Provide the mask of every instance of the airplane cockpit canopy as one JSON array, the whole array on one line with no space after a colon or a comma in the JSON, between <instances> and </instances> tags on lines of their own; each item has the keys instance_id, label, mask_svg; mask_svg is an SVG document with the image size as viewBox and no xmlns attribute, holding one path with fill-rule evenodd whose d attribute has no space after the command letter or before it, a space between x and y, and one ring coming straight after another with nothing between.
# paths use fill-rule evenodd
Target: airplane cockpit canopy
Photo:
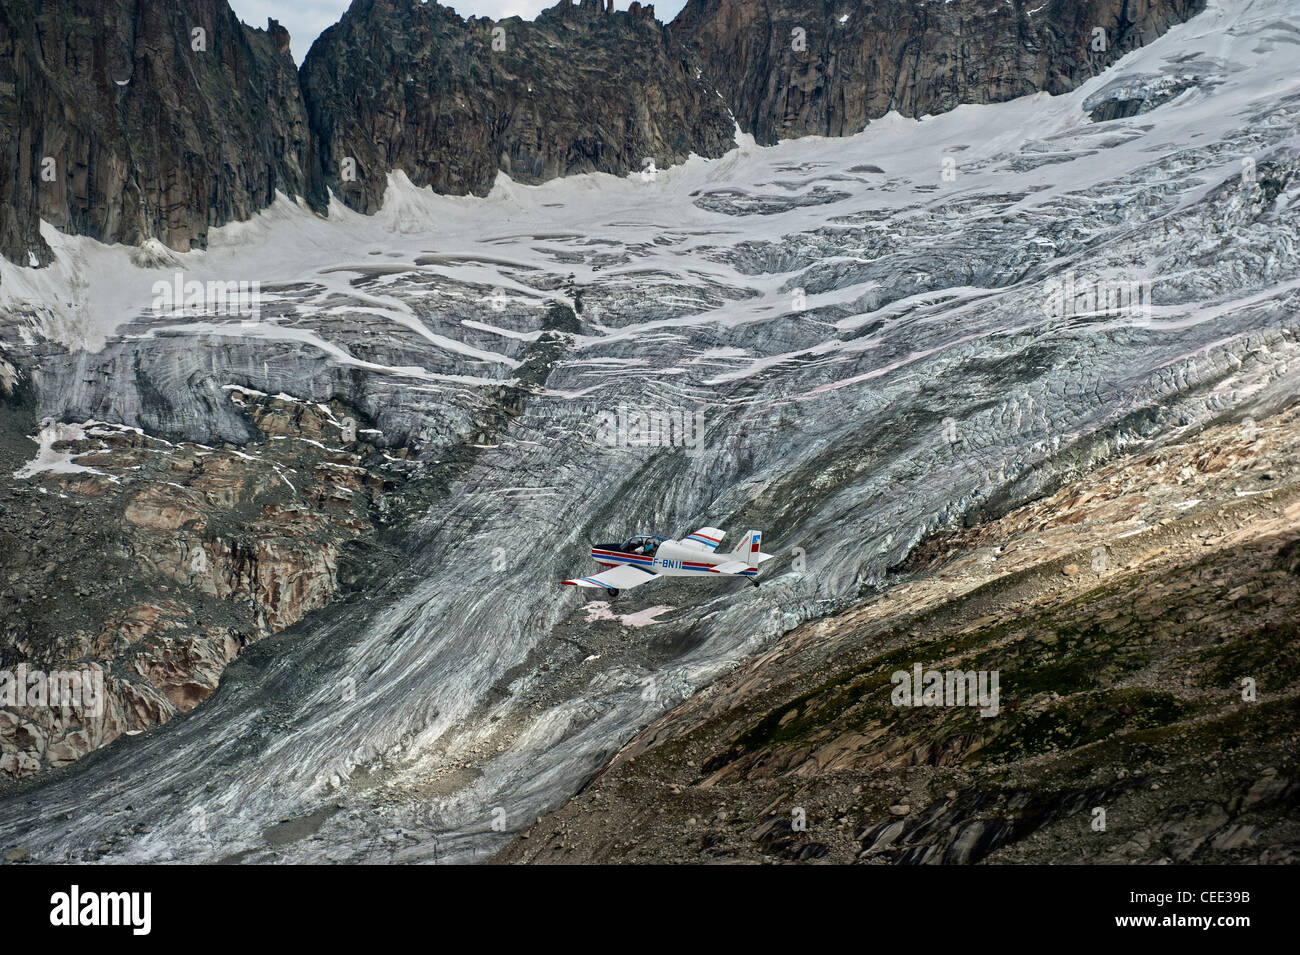
<instances>
[{"instance_id":1,"label":"airplane cockpit canopy","mask_svg":"<svg viewBox=\"0 0 1300 955\"><path fill-rule=\"evenodd\" d=\"M651 556L657 551L659 546L669 538L653 535L639 535L630 538L619 545L619 550L624 553L640 554Z\"/></svg>"}]
</instances>

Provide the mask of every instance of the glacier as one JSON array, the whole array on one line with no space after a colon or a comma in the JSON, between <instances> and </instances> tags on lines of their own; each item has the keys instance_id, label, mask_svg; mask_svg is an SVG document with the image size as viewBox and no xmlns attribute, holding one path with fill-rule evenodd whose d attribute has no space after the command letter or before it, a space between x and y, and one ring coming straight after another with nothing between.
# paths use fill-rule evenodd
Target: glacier
<instances>
[{"instance_id":1,"label":"glacier","mask_svg":"<svg viewBox=\"0 0 1300 955\"><path fill-rule=\"evenodd\" d=\"M527 187L501 177L488 198L437 196L392 173L382 210L364 217L335 202L324 219L285 196L253 219L215 229L207 251L148 253L43 230L57 261L40 271L0 262L0 355L27 373L50 422L110 421L175 440L245 442L250 426L224 396L232 386L320 402L344 394L391 447L406 446L429 468L455 457L446 494L414 525L403 571L359 600L332 606L242 656L200 708L0 797L0 835L46 862L95 856L109 862L480 862L577 789L639 728L798 624L878 593L911 547L937 528L998 513L1114 456L1213 422L1281 408L1300 391L1300 76L1293 66L1300 14L1291 3L1222 0L1066 96L1039 95L912 120L891 114L844 140L810 137L761 148L742 136L726 156L628 176L585 175ZM590 565L587 542L642 532L678 535L705 525L765 530L763 583L662 581L604 604L557 585ZM152 314L152 286L183 268L186 280L259 282L259 320ZM600 414L621 407L704 415L701 447L612 445L597 438ZM1110 101L1143 104L1103 122L1089 117ZM1140 306L1109 307L1115 289L1141 289Z\"/></svg>"}]
</instances>

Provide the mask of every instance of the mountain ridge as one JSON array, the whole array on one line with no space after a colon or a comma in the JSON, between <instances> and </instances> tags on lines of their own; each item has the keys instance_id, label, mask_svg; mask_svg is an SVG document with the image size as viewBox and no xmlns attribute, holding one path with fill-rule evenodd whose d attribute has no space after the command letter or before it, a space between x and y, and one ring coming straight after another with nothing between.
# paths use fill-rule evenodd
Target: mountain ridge
<instances>
[{"instance_id":1,"label":"mountain ridge","mask_svg":"<svg viewBox=\"0 0 1300 955\"><path fill-rule=\"evenodd\" d=\"M0 254L19 265L47 265L52 255L39 223L108 243L142 244L151 238L176 251L205 247L210 226L248 219L282 192L326 215L331 190L349 207L370 213L382 202L387 173L401 169L416 183L445 193L485 195L500 170L525 184L580 172L647 173L697 154L716 158L733 147L733 122L765 144L785 135L846 135L891 107L906 114L1014 96L1040 89L1060 92L1204 7L1203 0L1152 0L1130 21L1120 0L1093 0L1077 10L1061 0L1048 4L1076 40L1089 19L1118 24L1106 54L1065 60L1064 78L1017 58L1023 28L999 36L1003 6L980 20L989 76L969 86L953 79L948 46L955 10L900 33L895 27L913 5L902 0L871 8L893 47L828 48L817 22L857 29L858 17L835 23L836 0L779 6L753 0L692 1L669 25L656 21L652 4L615 12L609 0L563 0L533 20L462 18L448 6L357 0L313 44L299 70L289 57L289 34L273 19L264 31L239 22L224 0L186 0L161 8L126 0L75 0L49 12L33 0L15 0L0 11L0 89L14 89L13 105L0 111L8 161L0 165ZM879 52L886 67L907 52L915 76L902 97L858 94L859 74ZM809 54L780 48L793 21L808 22ZM811 56L824 65L797 74L795 59Z\"/></svg>"},{"instance_id":2,"label":"mountain ridge","mask_svg":"<svg viewBox=\"0 0 1300 955\"><path fill-rule=\"evenodd\" d=\"M373 213L382 201L388 172L400 167L417 186L430 185L439 193L487 195L499 169L524 184L594 170L619 175L643 169L647 160L659 166L674 165L693 153L716 158L732 146L733 125L722 104L692 76L685 55L674 52L651 7L612 12L594 0L556 5L533 20L462 18L449 8L433 4L412 6L383 0L355 0L341 20L315 41L302 66L303 89L319 144L317 173L321 182L355 210ZM339 173L348 159L355 163L356 178L349 182Z\"/></svg>"},{"instance_id":3,"label":"mountain ridge","mask_svg":"<svg viewBox=\"0 0 1300 955\"><path fill-rule=\"evenodd\" d=\"M844 136L859 132L868 122L894 110L910 118L949 110L960 104L998 102L1035 92L1065 93L1128 53L1205 9L1205 0L1176 0L1132 4L1124 0L1050 0L1035 5L989 0L958 4L895 2L860 4L836 0L689 0L669 28L698 57L701 67L731 107L742 129L764 144L802 135Z\"/></svg>"}]
</instances>

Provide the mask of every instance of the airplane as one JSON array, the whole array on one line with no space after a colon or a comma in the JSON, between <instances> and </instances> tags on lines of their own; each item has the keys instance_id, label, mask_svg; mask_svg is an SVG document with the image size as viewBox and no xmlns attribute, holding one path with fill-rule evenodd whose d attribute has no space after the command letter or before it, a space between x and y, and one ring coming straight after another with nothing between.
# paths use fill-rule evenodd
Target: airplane
<instances>
[{"instance_id":1,"label":"airplane","mask_svg":"<svg viewBox=\"0 0 1300 955\"><path fill-rule=\"evenodd\" d=\"M566 585L606 589L610 598L659 577L704 576L718 574L743 577L758 586L756 578L758 565L774 556L760 551L761 531L749 530L735 549L728 554L714 553L726 533L720 529L705 526L679 540L653 535L637 535L619 544L605 543L592 545L591 558L608 569L591 576L561 581Z\"/></svg>"}]
</instances>

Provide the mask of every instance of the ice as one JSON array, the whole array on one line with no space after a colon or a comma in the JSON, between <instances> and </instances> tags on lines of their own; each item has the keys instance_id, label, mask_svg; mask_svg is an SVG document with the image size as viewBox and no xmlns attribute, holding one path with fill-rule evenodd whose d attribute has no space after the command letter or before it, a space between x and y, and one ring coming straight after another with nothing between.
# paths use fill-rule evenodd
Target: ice
<instances>
[{"instance_id":1,"label":"ice","mask_svg":"<svg viewBox=\"0 0 1300 955\"><path fill-rule=\"evenodd\" d=\"M216 860L247 851L251 860L443 861L479 858L582 785L635 731L801 622L872 595L911 546L933 530L1031 496L1108 456L1296 397L1300 303L1300 75L1294 67L1294 3L1222 0L1077 89L913 120L890 114L844 140L809 137L762 149L742 134L729 154L661 170L653 181L590 174L528 187L501 175L487 198L437 196L393 172L381 211L367 218L334 203L324 219L284 196L251 220L214 229L208 250L174 254L186 279L259 281L263 312L257 322L151 315L151 286L178 266L140 267L130 251L44 229L57 260L45 270L0 263L0 304L26 331L89 351L45 358L34 379L57 420L106 419L194 441L240 440L241 417L227 408L235 388L321 403L343 392L386 438L432 461L450 446L480 445L464 475L415 527L406 581L329 612L277 646L267 674L229 671L218 693L191 714L0 806L0 831L41 859L66 859L113 839L113 861ZM679 534L702 525L763 528L775 554L759 589L719 582L657 582L600 608L556 583L589 566L589 541L639 531ZM601 445L596 416L621 405L705 412L703 453ZM1149 311L1048 310L1049 283L1072 271L1081 282L1151 282ZM1174 67L1197 84L1135 116L1093 123L1084 105L1096 94L1146 90ZM528 384L522 407L498 433L480 442L474 418L509 383ZM313 839L268 847L270 825L336 805ZM133 367L174 404L155 407L118 368ZM186 829L189 808L205 807L212 824L202 840ZM524 541L505 572L492 569L501 540ZM121 830L111 811L130 801L140 831ZM271 706L284 729L264 736L255 719ZM357 699L340 703L338 681L357 674ZM492 828L495 807L507 809L506 832ZM414 833L396 849L385 833Z\"/></svg>"}]
</instances>

